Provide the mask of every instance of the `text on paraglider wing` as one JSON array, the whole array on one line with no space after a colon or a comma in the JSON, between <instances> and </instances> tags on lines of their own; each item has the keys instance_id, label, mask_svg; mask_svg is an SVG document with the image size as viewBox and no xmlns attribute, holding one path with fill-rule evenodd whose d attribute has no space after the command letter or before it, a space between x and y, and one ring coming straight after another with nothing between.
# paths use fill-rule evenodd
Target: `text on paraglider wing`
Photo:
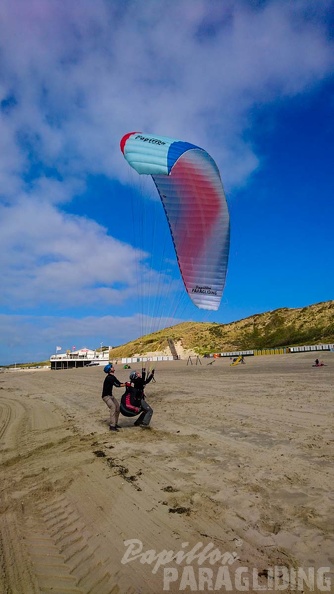
<instances>
[{"instance_id":1,"label":"text on paraglider wing","mask_svg":"<svg viewBox=\"0 0 334 594\"><path fill-rule=\"evenodd\" d=\"M140 140L144 142L147 142L159 145L164 145L167 143L163 141L158 139L153 138L149 138L141 135L137 135L135 138L136 140Z\"/></svg>"},{"instance_id":2,"label":"text on paraglider wing","mask_svg":"<svg viewBox=\"0 0 334 594\"><path fill-rule=\"evenodd\" d=\"M211 287L205 286L196 286L196 287L192 289L192 293L198 293L210 295L217 295L217 291L214 291Z\"/></svg>"}]
</instances>

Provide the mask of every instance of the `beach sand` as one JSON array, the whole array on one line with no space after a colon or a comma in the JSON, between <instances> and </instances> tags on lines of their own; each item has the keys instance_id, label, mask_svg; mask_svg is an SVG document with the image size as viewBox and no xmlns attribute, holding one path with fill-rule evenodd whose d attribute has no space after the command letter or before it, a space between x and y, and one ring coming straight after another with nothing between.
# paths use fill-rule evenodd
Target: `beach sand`
<instances>
[{"instance_id":1,"label":"beach sand","mask_svg":"<svg viewBox=\"0 0 334 594\"><path fill-rule=\"evenodd\" d=\"M188 365L186 360L157 363L156 382L147 385L146 396L154 411L151 430L133 427L133 420L120 417L121 430L115 434L108 430L109 413L100 395L105 373L100 367L58 371L45 370L4 372L0 374L0 592L15 594L55 593L128 594L158 594L164 592L258 591L258 586L269 592L334 591L334 573L327 574L333 585L325 590L319 567L333 567L333 484L333 409L334 353L320 353L327 366L312 368L316 353L309 353L245 358L247 364L231 367L228 359L201 359L201 364ZM297 582L302 567L311 585L313 567L319 582L311 589ZM129 372L118 363L115 375L125 382ZM165 550L180 554L175 561L161 558ZM120 399L122 388L114 391Z\"/></svg>"}]
</instances>

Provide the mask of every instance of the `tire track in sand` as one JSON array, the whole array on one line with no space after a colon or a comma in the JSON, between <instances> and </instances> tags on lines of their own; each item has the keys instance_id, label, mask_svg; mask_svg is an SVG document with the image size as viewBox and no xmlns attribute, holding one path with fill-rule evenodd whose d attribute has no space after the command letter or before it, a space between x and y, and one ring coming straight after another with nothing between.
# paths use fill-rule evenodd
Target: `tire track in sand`
<instances>
[{"instance_id":1,"label":"tire track in sand","mask_svg":"<svg viewBox=\"0 0 334 594\"><path fill-rule=\"evenodd\" d=\"M111 594L117 591L117 576L112 576L109 570L110 563L108 558L102 558L98 547L90 542L90 534L83 520L64 495L60 495L51 501L40 503L33 511L29 518L29 534L27 538L33 566L34 566L41 594L48 594L53 591L59 594ZM134 591L130 589L128 594Z\"/></svg>"},{"instance_id":2,"label":"tire track in sand","mask_svg":"<svg viewBox=\"0 0 334 594\"><path fill-rule=\"evenodd\" d=\"M11 416L12 410L11 406L6 403L2 400L0 408L0 440L4 436L11 420Z\"/></svg>"}]
</instances>

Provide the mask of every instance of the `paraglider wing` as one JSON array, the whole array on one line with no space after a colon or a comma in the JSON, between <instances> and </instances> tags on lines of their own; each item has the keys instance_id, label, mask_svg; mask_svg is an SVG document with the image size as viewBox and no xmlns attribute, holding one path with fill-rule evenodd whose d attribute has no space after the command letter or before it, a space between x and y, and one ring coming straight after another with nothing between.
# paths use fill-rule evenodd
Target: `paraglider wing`
<instances>
[{"instance_id":1,"label":"paraglider wing","mask_svg":"<svg viewBox=\"0 0 334 594\"><path fill-rule=\"evenodd\" d=\"M169 225L180 270L186 290L196 306L202 309L217 310L220 304L225 283L229 251L229 213L219 171L214 161L207 152L195 145L170 138L139 133L129 133L121 141L121 149L127 161L138 173L151 175L160 195Z\"/></svg>"}]
</instances>

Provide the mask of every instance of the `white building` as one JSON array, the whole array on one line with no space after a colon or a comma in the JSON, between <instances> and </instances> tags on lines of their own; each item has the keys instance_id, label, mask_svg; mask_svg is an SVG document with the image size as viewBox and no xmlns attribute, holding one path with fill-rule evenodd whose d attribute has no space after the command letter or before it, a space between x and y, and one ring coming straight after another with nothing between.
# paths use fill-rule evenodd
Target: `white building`
<instances>
[{"instance_id":1,"label":"white building","mask_svg":"<svg viewBox=\"0 0 334 594\"><path fill-rule=\"evenodd\" d=\"M109 361L109 352L110 348L103 350L93 350L85 347L78 350L68 350L64 353L55 354L50 357L51 370L65 369L97 365L106 365Z\"/></svg>"}]
</instances>

